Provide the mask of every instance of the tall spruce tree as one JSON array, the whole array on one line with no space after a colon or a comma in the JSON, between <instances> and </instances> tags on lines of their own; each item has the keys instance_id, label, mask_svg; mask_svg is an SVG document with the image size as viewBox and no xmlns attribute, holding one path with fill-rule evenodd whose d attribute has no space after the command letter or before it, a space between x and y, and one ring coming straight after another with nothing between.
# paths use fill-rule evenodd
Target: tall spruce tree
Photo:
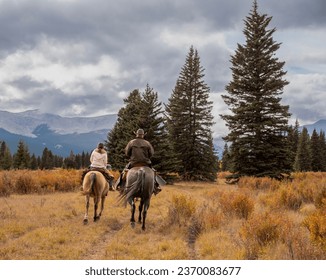
<instances>
[{"instance_id":1,"label":"tall spruce tree","mask_svg":"<svg viewBox=\"0 0 326 280\"><path fill-rule=\"evenodd\" d=\"M182 177L187 180L215 180L218 166L217 159L213 144L212 129L213 124L212 107L212 101L209 101L209 95L210 89L204 81L204 70L200 63L200 58L197 51L191 46L184 65L177 80L175 87L166 107L166 112L168 128L171 143L173 143L174 150L181 163L181 168L177 170Z\"/></svg>"},{"instance_id":2,"label":"tall spruce tree","mask_svg":"<svg viewBox=\"0 0 326 280\"><path fill-rule=\"evenodd\" d=\"M136 89L129 93L128 97L123 100L125 105L119 110L118 115L117 121L112 129L108 134L106 144L108 151L108 160L114 169L122 170L125 166L127 162L126 161L125 152L124 150L127 144L134 136L133 132L139 128L138 120L141 112L140 106L141 102L141 95L140 90Z\"/></svg>"},{"instance_id":3,"label":"tall spruce tree","mask_svg":"<svg viewBox=\"0 0 326 280\"><path fill-rule=\"evenodd\" d=\"M296 155L298 147L299 139L300 135L299 128L299 122L300 121L296 120L295 125L289 127L288 140L289 145L290 149L290 156L292 164L292 166L294 166Z\"/></svg>"},{"instance_id":4,"label":"tall spruce tree","mask_svg":"<svg viewBox=\"0 0 326 280\"><path fill-rule=\"evenodd\" d=\"M226 144L228 143L225 143L222 157L221 171L231 171L231 167L230 160L231 156L228 145Z\"/></svg>"},{"instance_id":5,"label":"tall spruce tree","mask_svg":"<svg viewBox=\"0 0 326 280\"><path fill-rule=\"evenodd\" d=\"M302 131L300 135L296 157L294 167L295 171L302 172L311 171L312 165L312 156L310 142L310 136L306 127L303 127Z\"/></svg>"},{"instance_id":6,"label":"tall spruce tree","mask_svg":"<svg viewBox=\"0 0 326 280\"><path fill-rule=\"evenodd\" d=\"M134 132L139 128L143 128L146 134L144 138L151 143L154 149L154 154L152 158L152 166L163 176L174 171L177 161L172 152L172 147L168 142L166 128L163 116L162 103L158 101L158 94L147 84L143 93L138 90L132 91L127 99L124 100L125 106L118 111L118 119L114 127L109 133L106 143L108 150L109 160L113 167L122 170L127 162L124 149L129 141L135 137Z\"/></svg>"},{"instance_id":7,"label":"tall spruce tree","mask_svg":"<svg viewBox=\"0 0 326 280\"><path fill-rule=\"evenodd\" d=\"M320 139L320 135L317 133L316 129L314 129L310 139L311 155L311 170L315 172L322 171L322 153L323 155L322 147Z\"/></svg>"},{"instance_id":8,"label":"tall spruce tree","mask_svg":"<svg viewBox=\"0 0 326 280\"><path fill-rule=\"evenodd\" d=\"M288 131L289 107L280 104L284 86L289 83L283 78L286 73L283 69L284 63L279 61L275 54L281 45L274 41L272 36L276 29L267 29L272 18L265 14L259 15L257 1L255 0L251 11L244 21L245 27L243 32L247 42L243 45L238 44L237 50L231 58L232 81L225 87L228 94L222 96L224 101L228 106L232 114L220 116L225 120L230 132L225 138L226 141L231 143L234 177L247 176L282 178L282 173L291 173L291 161L287 138Z\"/></svg>"},{"instance_id":9,"label":"tall spruce tree","mask_svg":"<svg viewBox=\"0 0 326 280\"><path fill-rule=\"evenodd\" d=\"M320 153L321 161L321 171L324 172L326 171L326 140L325 133L324 131L320 131L319 137L321 154Z\"/></svg>"},{"instance_id":10,"label":"tall spruce tree","mask_svg":"<svg viewBox=\"0 0 326 280\"><path fill-rule=\"evenodd\" d=\"M12 164L12 158L9 147L7 146L6 142L2 141L0 147L0 169L7 170L8 170L11 168Z\"/></svg>"},{"instance_id":11,"label":"tall spruce tree","mask_svg":"<svg viewBox=\"0 0 326 280\"><path fill-rule=\"evenodd\" d=\"M17 169L29 169L30 167L30 154L28 148L28 147L21 139L18 144L17 150L13 157L13 167Z\"/></svg>"}]
</instances>

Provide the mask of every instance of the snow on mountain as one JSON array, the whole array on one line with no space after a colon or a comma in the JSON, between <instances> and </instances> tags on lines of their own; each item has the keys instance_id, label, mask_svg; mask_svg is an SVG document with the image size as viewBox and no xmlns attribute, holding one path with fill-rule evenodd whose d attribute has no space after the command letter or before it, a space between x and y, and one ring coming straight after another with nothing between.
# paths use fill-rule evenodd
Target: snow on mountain
<instances>
[{"instance_id":1,"label":"snow on mountain","mask_svg":"<svg viewBox=\"0 0 326 280\"><path fill-rule=\"evenodd\" d=\"M31 137L36 137L35 132L36 128L42 125L46 124L48 128L58 134L71 134L76 133L78 134L107 129L111 129L114 125L117 118L117 114L106 115L95 117L62 117L58 115L42 113L38 110L31 110L19 113L13 113L5 111L0 111L0 127L11 133Z\"/></svg>"}]
</instances>

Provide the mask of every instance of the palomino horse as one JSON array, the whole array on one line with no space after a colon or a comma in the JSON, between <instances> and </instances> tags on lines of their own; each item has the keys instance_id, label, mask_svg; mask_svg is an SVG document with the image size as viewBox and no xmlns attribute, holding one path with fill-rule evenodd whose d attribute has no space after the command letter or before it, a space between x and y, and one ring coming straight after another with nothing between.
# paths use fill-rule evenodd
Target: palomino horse
<instances>
[{"instance_id":1,"label":"palomino horse","mask_svg":"<svg viewBox=\"0 0 326 280\"><path fill-rule=\"evenodd\" d=\"M101 215L104 208L104 205L105 199L109 189L109 185L102 173L98 171L90 171L85 175L82 188L83 188L82 193L85 197L86 206L86 210L84 218L84 224L88 224L88 212L90 201L90 197L94 197L94 222L98 221L99 220ZM101 208L99 214L97 214L98 209L98 205L101 200Z\"/></svg>"},{"instance_id":2,"label":"palomino horse","mask_svg":"<svg viewBox=\"0 0 326 280\"><path fill-rule=\"evenodd\" d=\"M126 185L121 195L125 206L128 202L131 206L131 217L130 222L132 227L136 226L135 225L135 209L136 207L135 202L135 198L140 198L138 223L142 223L142 230L146 229L145 223L148 209L150 205L150 200L153 192L155 175L154 171L150 167L144 166L142 167L134 167L129 170L127 174L126 181Z\"/></svg>"}]
</instances>

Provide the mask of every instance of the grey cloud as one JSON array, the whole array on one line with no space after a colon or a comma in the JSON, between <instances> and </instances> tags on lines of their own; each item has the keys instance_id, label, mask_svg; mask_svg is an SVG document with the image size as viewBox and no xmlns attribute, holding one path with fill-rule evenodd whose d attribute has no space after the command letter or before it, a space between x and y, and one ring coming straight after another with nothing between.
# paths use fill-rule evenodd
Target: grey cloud
<instances>
[{"instance_id":1,"label":"grey cloud","mask_svg":"<svg viewBox=\"0 0 326 280\"><path fill-rule=\"evenodd\" d=\"M33 109L41 103L44 110L64 114L72 114L80 109L80 114L88 115L122 106L123 101L119 92L129 92L136 88L144 88L147 83L157 91L161 100L165 102L171 93L191 44L198 49L202 64L205 69L205 80L213 92L221 93L231 77L230 62L230 50L223 46L218 45L213 41L200 46L190 40L194 27L198 28L197 33L205 37L217 32L231 32L235 34L232 42L228 41L228 48L236 49L236 43L243 40L243 20L252 8L253 0L177 0L145 0L139 1L123 0L117 1L103 0L81 1L47 1L41 0L11 1L0 1L0 61L9 54L37 49L40 43L45 38L61 51L60 57L50 58L49 62L67 65L69 70L87 64L96 65L103 55L108 55L118 63L121 77L109 77L108 73L92 78L96 81L80 78L68 86L80 88L77 94L62 88L57 88L49 82L37 82L25 73L9 84L21 92L28 92L28 98L18 99L2 102L0 109L15 108L14 104L20 101L19 108ZM269 0L258 0L259 11L274 17L270 26L281 30L300 28L325 27L325 0L284 0L276 4ZM190 37L189 46L171 46L159 38L163 30L170 32L185 32ZM297 113L309 116L309 110L302 110L297 99L287 99L294 103L291 107ZM73 52L64 48L68 45L81 46L81 50ZM97 89L91 82L99 82ZM46 57L52 54L43 50ZM305 69L305 65L293 65ZM1 85L1 91L5 91L5 85ZM296 56L290 59L297 60ZM288 58L287 53L283 57Z\"/></svg>"}]
</instances>

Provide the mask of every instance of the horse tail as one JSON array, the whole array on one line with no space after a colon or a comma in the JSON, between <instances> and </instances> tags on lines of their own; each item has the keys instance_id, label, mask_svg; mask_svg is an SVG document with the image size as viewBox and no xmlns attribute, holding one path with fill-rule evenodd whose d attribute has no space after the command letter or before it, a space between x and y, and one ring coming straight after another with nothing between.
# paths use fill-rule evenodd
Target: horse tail
<instances>
[{"instance_id":1,"label":"horse tail","mask_svg":"<svg viewBox=\"0 0 326 280\"><path fill-rule=\"evenodd\" d=\"M145 180L145 172L141 167L137 172L137 179L129 186L127 186L126 192L121 195L121 199L123 199L125 205L127 204L128 200L132 197L138 192L142 192L144 188Z\"/></svg>"},{"instance_id":2,"label":"horse tail","mask_svg":"<svg viewBox=\"0 0 326 280\"><path fill-rule=\"evenodd\" d=\"M83 185L84 190L82 192L83 195L91 195L89 194L94 193L94 187L96 180L96 175L95 173L91 173L89 177L90 178L90 182L87 188L85 188L84 182Z\"/></svg>"}]
</instances>

